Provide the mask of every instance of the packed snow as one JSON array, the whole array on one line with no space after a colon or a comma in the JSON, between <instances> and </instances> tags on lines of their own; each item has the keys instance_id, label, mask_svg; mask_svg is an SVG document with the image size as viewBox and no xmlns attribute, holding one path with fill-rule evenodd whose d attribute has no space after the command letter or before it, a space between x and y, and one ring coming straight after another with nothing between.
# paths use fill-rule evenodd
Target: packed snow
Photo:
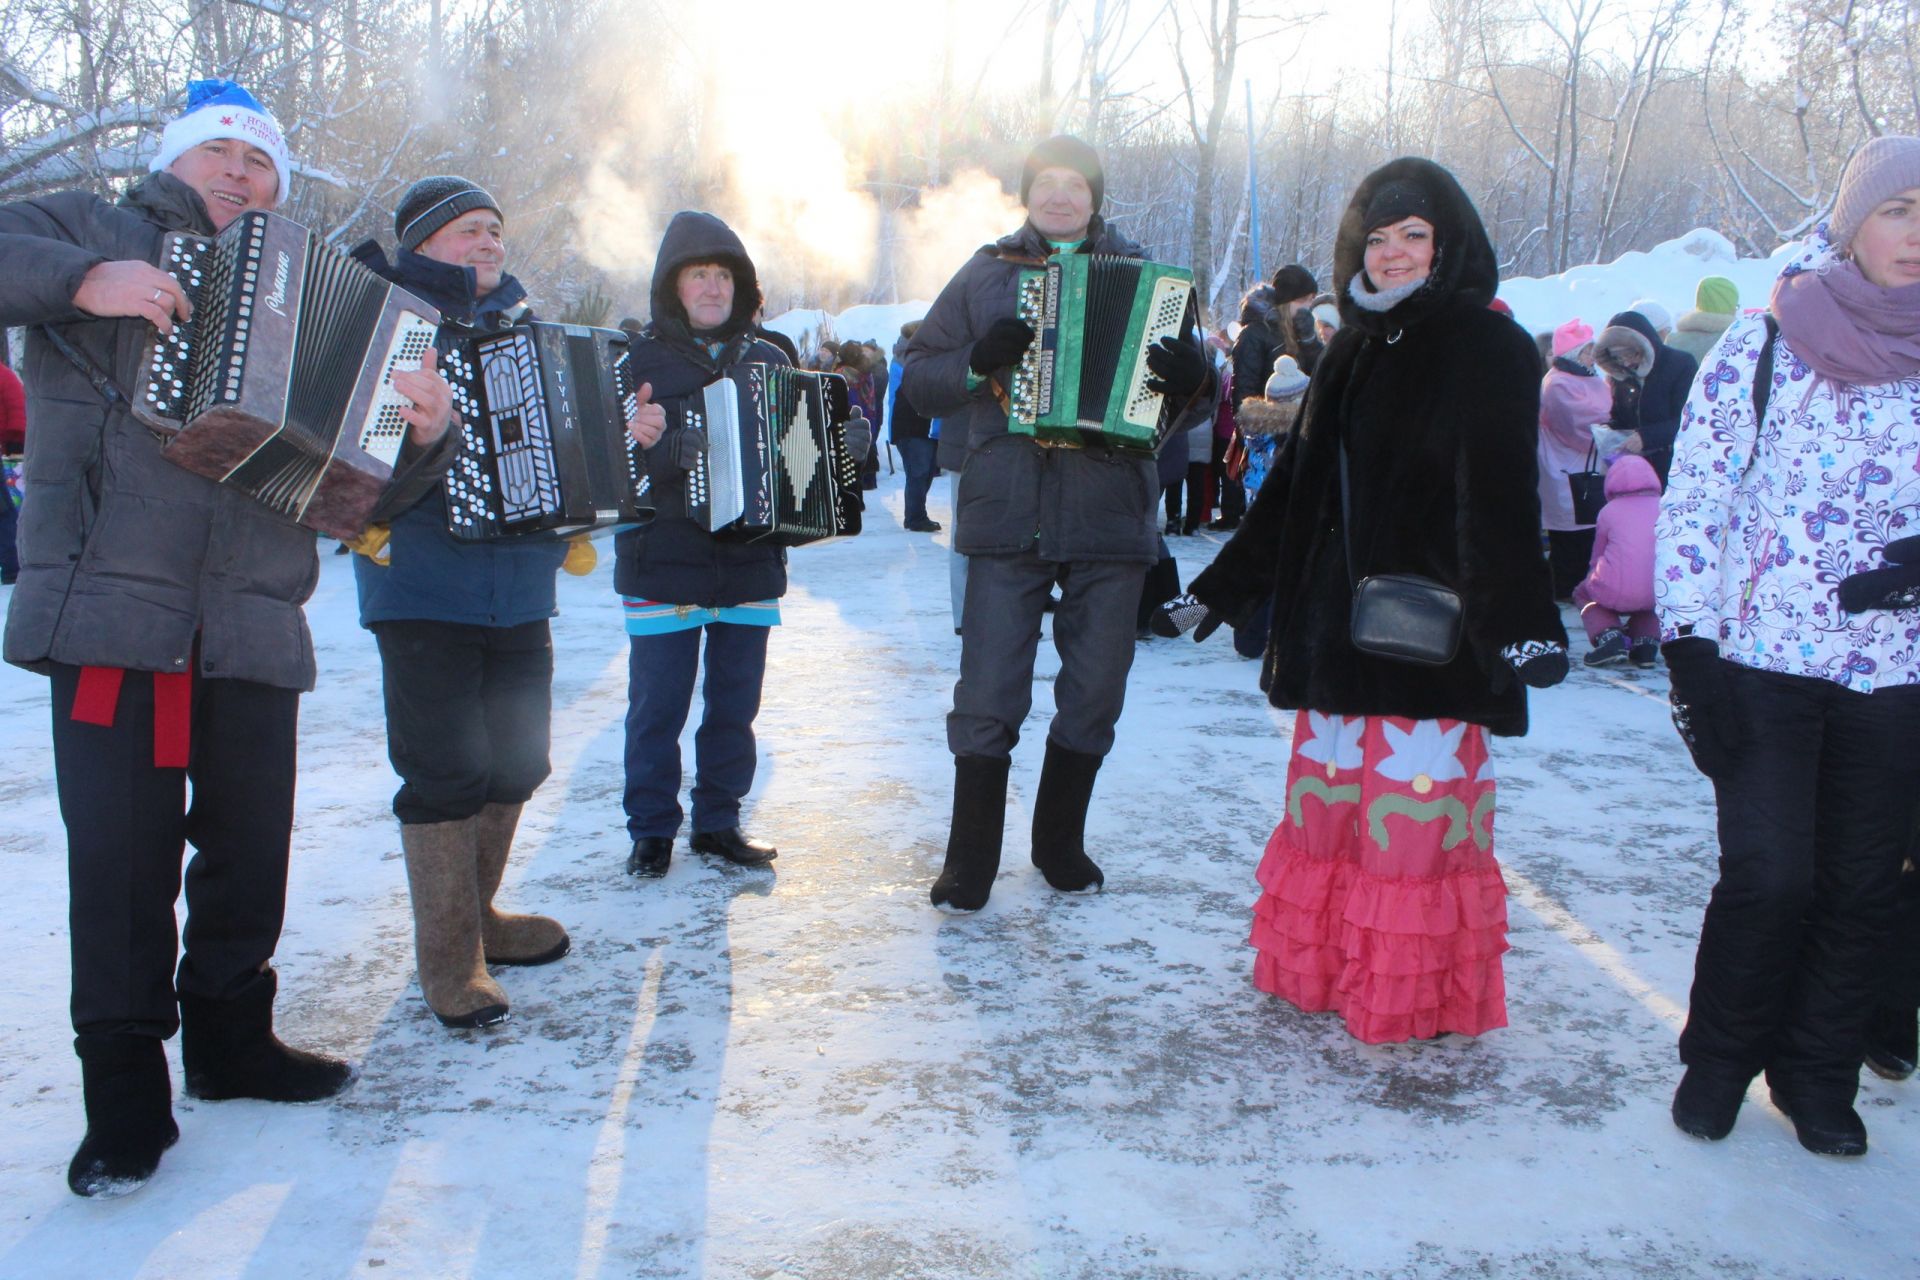
<instances>
[{"instance_id":1,"label":"packed snow","mask_svg":"<svg viewBox=\"0 0 1920 1280\"><path fill-rule=\"evenodd\" d=\"M1714 1146L1683 1138L1667 1119L1694 944L1716 857L1711 797L1667 722L1663 673L1583 670L1534 701L1534 733L1494 746L1502 785L1496 846L1511 888L1510 1027L1481 1037L1374 1049L1249 987L1246 935L1257 858L1278 816L1290 726L1225 642L1143 641L1087 830L1108 889L1093 898L1054 895L1026 862L1026 828L1057 663L1043 645L1035 709L1016 755L1004 869L986 912L948 918L925 901L943 849L952 775L942 727L959 650L947 607L946 539L903 532L899 475L887 475L860 538L798 552L771 658L748 829L782 847L772 873L713 865L680 850L665 881L629 880L619 802L626 652L606 561L587 578L561 577L552 776L528 808L502 904L556 913L573 931L575 952L551 968L501 971L515 1016L493 1032L449 1033L433 1021L413 984L410 916L390 799L375 648L356 623L348 562L328 556L310 610L323 676L303 705L302 766L279 1015L286 1038L361 1062L358 1083L327 1105L175 1102L183 1135L148 1188L115 1203L76 1200L61 1177L83 1122L66 1018L65 870L41 678L0 667L0 867L15 905L12 979L1 986L0 1278L329 1276L1176 1279L1364 1276L1881 1277L1919 1273L1920 1084L1862 1083L1873 1151L1860 1162L1810 1157L1757 1087L1732 1138ZM1759 306L1777 268L1701 231L1618 262L1502 287L1529 329L1606 316L1649 294L1680 315L1701 275L1726 274ZM891 340L926 303L778 316L791 336ZM1171 540L1185 579L1212 558L1217 535Z\"/></svg>"},{"instance_id":2,"label":"packed snow","mask_svg":"<svg viewBox=\"0 0 1920 1280\"><path fill-rule=\"evenodd\" d=\"M609 567L561 580L552 776L529 806L502 905L553 912L573 930L574 953L546 969L499 971L514 1017L493 1032L447 1032L417 994L373 643L356 625L348 561L328 555L311 607L322 681L303 704L302 768L281 988L282 1033L360 1062L360 1080L336 1101L307 1107L175 1099L182 1137L145 1190L110 1204L75 1199L61 1176L83 1124L66 1016L63 837L51 775L45 681L0 669L0 863L14 908L9 981L0 985L0 1277L614 1277L1150 1280L1359 1276L1884 1277L1919 1274L1920 1083L1863 1082L1872 1153L1855 1162L1811 1157L1756 1088L1731 1139L1712 1146L1680 1136L1666 1116L1695 939L1716 856L1710 796L1668 723L1663 673L1584 671L1536 698L1532 736L1495 743L1501 793L1496 844L1511 886L1510 1026L1481 1037L1374 1049L1251 988L1246 937L1257 858L1279 814L1291 716L1271 709L1224 639L1141 642L1115 752L1101 774L1088 834L1108 883L1100 896L1055 895L1028 864L1026 831L1057 663L1042 646L1036 706L1016 753L1005 864L991 904L976 917L941 915L925 899L943 850L952 776L942 728L959 649L948 616L945 535L906 534L892 474L858 538L796 552L759 723L762 762L746 825L782 849L773 872L716 866L684 852L662 882L629 879L619 803L626 657ZM1187 577L1218 549L1205 535L1170 540Z\"/></svg>"}]
</instances>

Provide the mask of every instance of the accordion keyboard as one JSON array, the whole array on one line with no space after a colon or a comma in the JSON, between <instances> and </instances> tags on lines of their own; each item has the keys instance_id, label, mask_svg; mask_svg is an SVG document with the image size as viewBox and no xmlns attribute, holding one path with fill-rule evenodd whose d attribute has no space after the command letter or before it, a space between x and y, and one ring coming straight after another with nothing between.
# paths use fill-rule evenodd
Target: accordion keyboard
<instances>
[{"instance_id":1,"label":"accordion keyboard","mask_svg":"<svg viewBox=\"0 0 1920 1280\"><path fill-rule=\"evenodd\" d=\"M1158 423L1165 406L1161 394L1146 389L1150 375L1145 358L1151 347L1165 337L1179 338L1185 330L1194 294L1192 286L1184 280L1174 277L1161 277L1155 281L1146 319L1144 332L1135 363L1122 416L1125 421L1136 426L1151 427Z\"/></svg>"},{"instance_id":2,"label":"accordion keyboard","mask_svg":"<svg viewBox=\"0 0 1920 1280\"><path fill-rule=\"evenodd\" d=\"M383 373L370 415L358 441L359 448L390 466L394 466L403 447L408 426L400 411L411 402L392 386L394 372L404 369L418 369L425 352L433 346L438 326L422 317L408 311L402 315L384 357Z\"/></svg>"},{"instance_id":3,"label":"accordion keyboard","mask_svg":"<svg viewBox=\"0 0 1920 1280\"><path fill-rule=\"evenodd\" d=\"M176 322L171 333L156 339L146 374L145 409L152 416L184 423L218 402L234 402L240 397L253 304L258 291L262 250L267 230L265 220L253 219L240 228L238 244L187 236L169 237L162 268L181 285L193 309L192 319ZM225 338L226 362L192 361L193 350Z\"/></svg>"}]
</instances>

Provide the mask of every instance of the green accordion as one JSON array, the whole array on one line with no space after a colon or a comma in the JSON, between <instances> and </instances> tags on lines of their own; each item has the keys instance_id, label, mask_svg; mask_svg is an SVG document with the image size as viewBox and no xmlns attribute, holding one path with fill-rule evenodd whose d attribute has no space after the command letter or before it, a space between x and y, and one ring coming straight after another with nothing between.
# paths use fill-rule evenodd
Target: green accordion
<instances>
[{"instance_id":1,"label":"green accordion","mask_svg":"<svg viewBox=\"0 0 1920 1280\"><path fill-rule=\"evenodd\" d=\"M1199 319L1190 271L1173 266L1111 255L1055 254L1039 269L1021 272L1017 287L1017 314L1037 335L1014 370L1014 384L1009 393L1009 432L1034 436L1042 444L1079 446L1098 442L1128 452L1154 454L1172 430L1176 407L1148 388L1147 351L1163 337L1190 339Z\"/></svg>"}]
</instances>

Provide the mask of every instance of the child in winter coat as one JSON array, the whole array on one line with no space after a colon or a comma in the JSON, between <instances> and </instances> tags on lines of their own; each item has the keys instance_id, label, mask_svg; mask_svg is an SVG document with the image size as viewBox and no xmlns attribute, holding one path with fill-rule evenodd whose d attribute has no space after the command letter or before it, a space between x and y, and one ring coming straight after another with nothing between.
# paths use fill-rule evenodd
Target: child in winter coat
<instances>
[{"instance_id":1,"label":"child in winter coat","mask_svg":"<svg viewBox=\"0 0 1920 1280\"><path fill-rule=\"evenodd\" d=\"M1572 590L1591 648L1583 661L1592 668L1627 660L1640 669L1653 668L1657 657L1659 626L1653 609L1655 532L1662 486L1652 465L1641 456L1629 454L1617 459L1608 470L1603 487L1607 501L1598 518L1589 574Z\"/></svg>"},{"instance_id":2,"label":"child in winter coat","mask_svg":"<svg viewBox=\"0 0 1920 1280\"><path fill-rule=\"evenodd\" d=\"M1578 523L1567 476L1589 469L1592 424L1608 422L1614 401L1609 382L1593 368L1593 329L1576 317L1559 326L1552 334L1552 363L1541 386L1538 446L1538 491L1543 527L1547 533L1554 597L1567 600L1590 562L1594 526Z\"/></svg>"}]
</instances>

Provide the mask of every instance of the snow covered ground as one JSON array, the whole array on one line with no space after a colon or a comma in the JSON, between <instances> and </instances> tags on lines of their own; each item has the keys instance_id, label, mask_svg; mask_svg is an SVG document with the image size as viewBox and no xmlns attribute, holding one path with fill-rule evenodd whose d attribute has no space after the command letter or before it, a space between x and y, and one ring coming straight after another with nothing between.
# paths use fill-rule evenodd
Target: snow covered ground
<instances>
[{"instance_id":1,"label":"snow covered ground","mask_svg":"<svg viewBox=\"0 0 1920 1280\"><path fill-rule=\"evenodd\" d=\"M0 866L13 924L0 1014L0 1277L633 1277L1095 1280L1383 1276L1886 1277L1920 1274L1920 1085L1863 1084L1872 1153L1851 1163L1808 1156L1758 1090L1727 1143L1683 1139L1666 1117L1695 937L1715 858L1709 797L1667 722L1662 674L1585 672L1535 700L1535 733L1495 746L1502 787L1497 842L1512 887L1511 1027L1474 1039L1372 1049L1249 988L1246 932L1256 859L1277 815L1288 727L1223 640L1144 642L1088 831L1109 888L1095 898L1053 895L1026 862L1026 819L1042 751L1053 659L1044 647L1036 711L1017 753L1006 862L990 908L971 919L934 913L924 897L942 852L951 778L942 725L958 650L947 612L944 537L904 534L896 476L860 539L797 552L760 722L763 761L748 826L782 847L775 874L706 865L682 852L664 882L629 880L619 806L625 658L606 565L562 584L553 776L531 804L503 901L551 911L573 928L575 952L555 967L501 972L515 1017L491 1033L448 1033L417 996L372 643L355 625L348 562L328 556L310 613L320 646L321 688L305 701L294 873L281 965L283 1032L362 1062L358 1084L330 1105L175 1102L183 1136L150 1186L118 1203L75 1200L61 1176L83 1123L66 1025L63 841L52 787L43 681L0 669ZM1212 555L1213 538L1175 540L1184 577Z\"/></svg>"}]
</instances>

